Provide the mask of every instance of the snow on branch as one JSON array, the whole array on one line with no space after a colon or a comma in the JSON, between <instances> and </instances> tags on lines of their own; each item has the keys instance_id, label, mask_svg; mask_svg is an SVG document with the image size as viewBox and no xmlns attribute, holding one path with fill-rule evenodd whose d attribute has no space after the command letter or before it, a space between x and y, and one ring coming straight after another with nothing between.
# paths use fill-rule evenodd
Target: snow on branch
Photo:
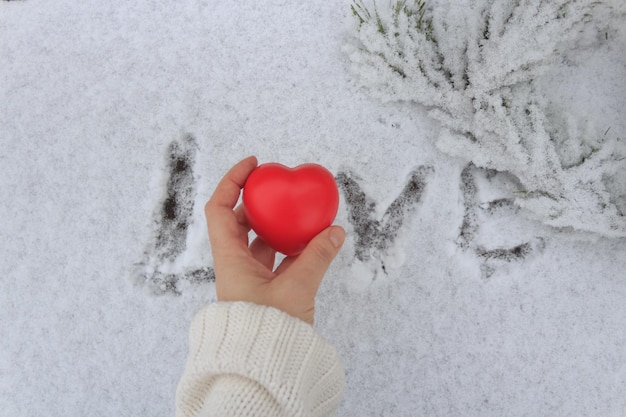
<instances>
[{"instance_id":1,"label":"snow on branch","mask_svg":"<svg viewBox=\"0 0 626 417\"><path fill-rule=\"evenodd\" d=\"M352 5L354 27L344 48L359 83L379 100L414 103L423 106L443 127L436 145L446 153L472 162L479 167L512 173L519 181L515 190L516 203L545 223L553 226L598 233L610 237L626 237L626 145L622 139L581 127L549 103L536 86L536 79L559 62L567 51L590 43L613 22L626 16L626 3L579 0L440 0L430 6L423 0L393 0L389 7L368 6L361 0Z\"/></svg>"}]
</instances>

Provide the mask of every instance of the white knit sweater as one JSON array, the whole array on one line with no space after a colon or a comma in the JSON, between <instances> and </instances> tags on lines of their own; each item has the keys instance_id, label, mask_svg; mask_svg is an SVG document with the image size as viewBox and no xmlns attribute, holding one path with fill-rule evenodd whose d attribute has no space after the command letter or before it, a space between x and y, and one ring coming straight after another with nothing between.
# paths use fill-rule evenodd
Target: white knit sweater
<instances>
[{"instance_id":1,"label":"white knit sweater","mask_svg":"<svg viewBox=\"0 0 626 417\"><path fill-rule=\"evenodd\" d=\"M343 367L334 348L313 330L312 326L274 308L241 302L217 302L201 310L192 321L189 342L189 354L184 372L178 386L176 397L176 417L199 416L266 416L331 416L341 400L345 384Z\"/></svg>"}]
</instances>

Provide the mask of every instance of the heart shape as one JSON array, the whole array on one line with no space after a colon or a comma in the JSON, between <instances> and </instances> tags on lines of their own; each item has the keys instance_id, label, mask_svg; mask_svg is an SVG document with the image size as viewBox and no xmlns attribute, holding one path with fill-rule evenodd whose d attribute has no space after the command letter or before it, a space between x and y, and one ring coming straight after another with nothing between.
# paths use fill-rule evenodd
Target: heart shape
<instances>
[{"instance_id":1,"label":"heart shape","mask_svg":"<svg viewBox=\"0 0 626 417\"><path fill-rule=\"evenodd\" d=\"M275 250L289 256L294 256L300 254L311 239L332 224L338 210L339 198L338 188L333 175L325 168L316 164L305 164L292 168L276 163L266 163L255 168L247 178L243 191L243 199L244 211L249 225L262 240Z\"/></svg>"}]
</instances>

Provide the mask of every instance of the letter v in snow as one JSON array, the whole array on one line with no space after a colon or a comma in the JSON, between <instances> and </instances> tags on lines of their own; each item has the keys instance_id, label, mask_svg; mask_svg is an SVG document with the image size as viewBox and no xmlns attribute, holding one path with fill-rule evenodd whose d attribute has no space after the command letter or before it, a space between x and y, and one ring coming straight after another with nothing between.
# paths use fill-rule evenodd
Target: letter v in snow
<instances>
[{"instance_id":1,"label":"letter v in snow","mask_svg":"<svg viewBox=\"0 0 626 417\"><path fill-rule=\"evenodd\" d=\"M354 226L355 242L355 256L357 260L369 266L373 273L373 280L378 274L378 270L386 274L390 256L390 252L402 227L407 220L407 216L415 212L421 200L426 187L428 178L434 171L431 166L421 166L411 171L408 181L398 196L385 211L381 220L375 219L376 204L361 188L357 182L358 178L351 171L340 171L336 178L338 186L343 193L348 207L348 220Z\"/></svg>"}]
</instances>

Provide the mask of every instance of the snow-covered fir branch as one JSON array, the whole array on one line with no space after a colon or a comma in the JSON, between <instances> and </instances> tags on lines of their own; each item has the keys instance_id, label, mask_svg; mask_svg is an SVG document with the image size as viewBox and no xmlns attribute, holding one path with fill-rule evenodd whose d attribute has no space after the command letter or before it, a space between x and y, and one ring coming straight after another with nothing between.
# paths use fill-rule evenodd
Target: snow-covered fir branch
<instances>
[{"instance_id":1,"label":"snow-covered fir branch","mask_svg":"<svg viewBox=\"0 0 626 417\"><path fill-rule=\"evenodd\" d=\"M564 54L572 48L592 43L614 22L626 15L626 3L585 0L441 0L428 4L421 0L394 0L389 7L379 7L358 1L352 5L354 27L345 48L358 82L380 100L415 103L424 106L432 117L441 122L443 128L437 142L438 147L448 154L471 161L477 166L511 173L520 180L514 191L517 203L545 223L553 226L593 232L612 237L626 236L626 145L623 140L582 127L550 105L537 86L536 80L561 60Z\"/></svg>"}]
</instances>

